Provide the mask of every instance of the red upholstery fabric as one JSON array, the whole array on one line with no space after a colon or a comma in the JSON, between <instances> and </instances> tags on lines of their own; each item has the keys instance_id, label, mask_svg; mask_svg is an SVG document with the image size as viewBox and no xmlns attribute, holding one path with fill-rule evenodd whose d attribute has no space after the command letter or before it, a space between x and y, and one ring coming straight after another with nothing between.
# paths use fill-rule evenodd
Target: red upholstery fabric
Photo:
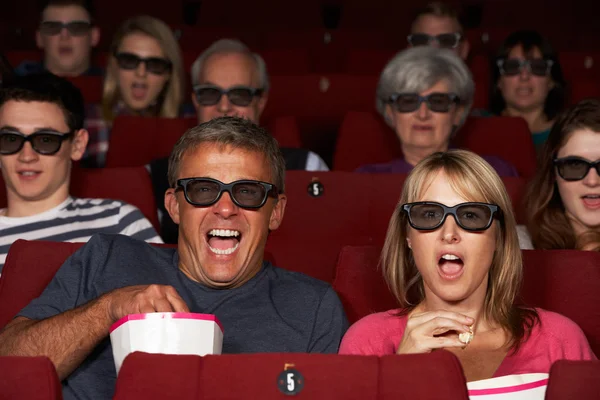
<instances>
[{"instance_id":1,"label":"red upholstery fabric","mask_svg":"<svg viewBox=\"0 0 600 400\"><path fill-rule=\"evenodd\" d=\"M51 280L58 269L63 263L66 258L84 244L80 243L59 243L55 242L18 240L11 245L0 279L0 329L4 327L16 314L32 300L40 295Z\"/></svg>"},{"instance_id":2,"label":"red upholstery fabric","mask_svg":"<svg viewBox=\"0 0 600 400\"><path fill-rule=\"evenodd\" d=\"M525 303L551 310L567 316L579 325L586 335L595 354L600 356L600 309L597 305L600 301L600 253L589 251L561 250L548 251L536 250L523 251L524 267L524 285L521 292Z\"/></svg>"},{"instance_id":3,"label":"red upholstery fabric","mask_svg":"<svg viewBox=\"0 0 600 400\"><path fill-rule=\"evenodd\" d=\"M515 166L522 177L529 178L534 174L536 162L535 148L525 121L519 118L503 117L491 117L487 118L468 118L465 124L459 131L453 143L458 147L464 148L475 152L481 155L493 155L501 158ZM401 152L398 140L392 130L386 126L381 117L373 113L363 112L348 112L345 116L338 136L334 158L334 169L351 171L363 165L389 161L400 156Z\"/></svg>"},{"instance_id":4,"label":"red upholstery fabric","mask_svg":"<svg viewBox=\"0 0 600 400\"><path fill-rule=\"evenodd\" d=\"M86 104L98 104L102 102L103 84L103 76L78 76L76 77L70 77L68 78L75 86L79 88Z\"/></svg>"},{"instance_id":5,"label":"red upholstery fabric","mask_svg":"<svg viewBox=\"0 0 600 400\"><path fill-rule=\"evenodd\" d=\"M576 399L581 400L594 400L600 398L600 361L576 361L560 360L554 363L550 371L550 375L545 397L548 400Z\"/></svg>"},{"instance_id":6,"label":"red upholstery fabric","mask_svg":"<svg viewBox=\"0 0 600 400\"><path fill-rule=\"evenodd\" d=\"M326 354L274 353L270 354L250 354L205 356L201 378L203 390L203 398L218 399L234 399L242 397L260 399L284 399L289 398L277 389L277 378L287 365L293 364L293 368L303 374L305 381L304 387L297 397L308 399L355 399L368 400L377 398L378 357L326 355Z\"/></svg>"},{"instance_id":7,"label":"red upholstery fabric","mask_svg":"<svg viewBox=\"0 0 600 400\"><path fill-rule=\"evenodd\" d=\"M197 120L193 118L178 118L174 119L164 118L144 118L132 116L118 116L115 120L112 130L106 164L107 167L132 167L143 166L155 159L168 157L178 139L189 129L197 125ZM267 125L269 132L277 139L281 146L288 147L300 147L300 140L298 123L294 117L284 117L273 118Z\"/></svg>"},{"instance_id":8,"label":"red upholstery fabric","mask_svg":"<svg viewBox=\"0 0 600 400\"><path fill-rule=\"evenodd\" d=\"M491 117L487 118L468 118L464 125L458 132L454 144L459 147L467 149L482 155L492 155L497 156L510 163L518 170L520 177L529 178L534 175L536 167L536 154L530 132L524 119L513 117Z\"/></svg>"},{"instance_id":9,"label":"red upholstery fabric","mask_svg":"<svg viewBox=\"0 0 600 400\"><path fill-rule=\"evenodd\" d=\"M381 246L344 246L339 256L333 288L338 294L344 306L348 320L351 324L363 317L370 314L396 308L397 302L389 290L383 278L379 263L381 252Z\"/></svg>"},{"instance_id":10,"label":"red upholstery fabric","mask_svg":"<svg viewBox=\"0 0 600 400\"><path fill-rule=\"evenodd\" d=\"M114 122L111 132L106 162L106 167L121 167L142 166L155 159L169 156L176 141L190 128L196 125L197 121L193 118L178 119L158 118L143 118L132 116L118 116Z\"/></svg>"},{"instance_id":11,"label":"red upholstery fabric","mask_svg":"<svg viewBox=\"0 0 600 400\"><path fill-rule=\"evenodd\" d=\"M392 355L380 357L378 400L412 399L428 400L443 399L468 399L468 394L465 377L460 363L456 356L447 351L436 351L428 354L410 354L399 356ZM435 383L432 385L432 377Z\"/></svg>"},{"instance_id":12,"label":"red upholstery fabric","mask_svg":"<svg viewBox=\"0 0 600 400\"><path fill-rule=\"evenodd\" d=\"M158 231L159 224L150 176L146 169L142 167L130 167L132 168L73 169L70 190L73 196L84 198L101 198L121 200L136 206ZM6 187L0 174L0 208L6 207Z\"/></svg>"},{"instance_id":13,"label":"red upholstery fabric","mask_svg":"<svg viewBox=\"0 0 600 400\"><path fill-rule=\"evenodd\" d=\"M54 400L62 400L62 389L54 366L48 358L44 357L22 357L4 356L0 358L0 399Z\"/></svg>"},{"instance_id":14,"label":"red upholstery fabric","mask_svg":"<svg viewBox=\"0 0 600 400\"><path fill-rule=\"evenodd\" d=\"M202 366L202 358L194 355L180 355L152 354L140 352L134 352L126 357L119 372L115 390L114 400L128 399L171 399L175 400L196 399L200 398L202 383L200 379Z\"/></svg>"},{"instance_id":15,"label":"red upholstery fabric","mask_svg":"<svg viewBox=\"0 0 600 400\"><path fill-rule=\"evenodd\" d=\"M600 253L569 250L544 251L538 250L524 250L523 254L524 264L524 284L521 291L522 301L527 305L539 307L565 315L578 324L586 335L593 351L600 355L600 310L596 306L600 299ZM342 249L336 270L336 275L333 285L342 300L349 319L352 323L370 313L388 310L397 306L386 286L380 270L376 268L379 261L381 248L377 246L348 247Z\"/></svg>"}]
</instances>

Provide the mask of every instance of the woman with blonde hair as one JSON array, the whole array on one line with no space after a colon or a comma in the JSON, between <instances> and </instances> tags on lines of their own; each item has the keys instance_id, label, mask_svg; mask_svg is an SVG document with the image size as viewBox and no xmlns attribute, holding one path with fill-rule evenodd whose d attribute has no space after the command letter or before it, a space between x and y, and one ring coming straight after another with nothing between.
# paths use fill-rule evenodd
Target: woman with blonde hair
<instances>
[{"instance_id":1,"label":"woman with blonde hair","mask_svg":"<svg viewBox=\"0 0 600 400\"><path fill-rule=\"evenodd\" d=\"M439 349L445 349L455 354L460 361L468 382L495 377L531 373L548 373L553 361L560 359L596 359L583 333L574 322L558 314L537 308L514 305L522 280L522 260L511 202L502 181L492 167L476 154L462 150L451 150L445 153L436 153L426 158L416 166L406 180L400 200L391 218L381 258L384 277L401 308L367 316L353 325L345 335L340 348L340 354L380 355L430 352Z\"/></svg>"},{"instance_id":2,"label":"woman with blonde hair","mask_svg":"<svg viewBox=\"0 0 600 400\"><path fill-rule=\"evenodd\" d=\"M136 16L124 22L117 31L112 41L106 74L104 82L102 104L91 107L87 112L86 126L90 134L90 140L84 160L84 165L100 167L104 165L112 123L117 115L133 115L145 117L163 117L174 118L179 116L184 94L184 77L182 57L178 43L172 31L164 22L149 16Z\"/></svg>"},{"instance_id":3,"label":"woman with blonde hair","mask_svg":"<svg viewBox=\"0 0 600 400\"><path fill-rule=\"evenodd\" d=\"M572 249L600 251L600 99L586 99L573 106L560 115L550 133L540 155L538 169L526 195L528 222L528 229L535 249Z\"/></svg>"}]
</instances>

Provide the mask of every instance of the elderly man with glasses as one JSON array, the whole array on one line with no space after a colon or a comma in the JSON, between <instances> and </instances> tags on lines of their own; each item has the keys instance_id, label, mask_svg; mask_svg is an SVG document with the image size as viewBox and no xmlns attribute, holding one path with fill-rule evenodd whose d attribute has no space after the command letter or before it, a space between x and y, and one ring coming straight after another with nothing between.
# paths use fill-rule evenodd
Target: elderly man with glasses
<instances>
[{"instance_id":1,"label":"elderly man with glasses","mask_svg":"<svg viewBox=\"0 0 600 400\"><path fill-rule=\"evenodd\" d=\"M258 124L261 115L267 103L269 91L269 79L265 63L261 56L253 52L244 44L236 40L223 39L215 42L204 51L194 62L191 69L191 78L194 89L192 99L199 124L221 116L235 116L247 119ZM161 235L167 243L177 243L177 230L160 201L169 184L167 180L167 158L152 161L150 168L161 221ZM328 171L326 163L316 153L300 148L281 148L287 170Z\"/></svg>"},{"instance_id":2,"label":"elderly man with glasses","mask_svg":"<svg viewBox=\"0 0 600 400\"><path fill-rule=\"evenodd\" d=\"M263 129L245 119L221 116L187 131L175 146L170 156L168 176L171 186L164 195L167 210L180 229L178 248L157 247L119 235L98 235L65 262L42 295L22 310L0 335L0 355L43 355L51 358L63 382L63 398L111 398L116 378L111 346L107 336L111 325L126 315L144 312L190 312L214 314L223 325L223 353L262 352L312 352L335 353L348 324L340 301L329 284L301 274L281 269L264 260L264 250L269 232L278 228L282 221L287 201L284 184L285 165L276 141Z\"/></svg>"},{"instance_id":3,"label":"elderly man with glasses","mask_svg":"<svg viewBox=\"0 0 600 400\"><path fill-rule=\"evenodd\" d=\"M88 133L83 128L83 100L80 91L66 80L50 74L43 74L17 78L0 90L0 167L7 194L7 207L0 210L0 272L4 264L9 247L16 239L85 242L95 233L118 233L153 242L161 241L151 224L138 209L121 201L77 198L70 196L69 189L72 162L81 159L88 140Z\"/></svg>"},{"instance_id":4,"label":"elderly man with glasses","mask_svg":"<svg viewBox=\"0 0 600 400\"><path fill-rule=\"evenodd\" d=\"M24 61L15 70L18 75L28 75L48 71L58 76L68 77L84 75L103 76L103 69L91 65L91 56L92 48L98 44L100 37L100 29L93 24L93 8L90 0L46 0L43 6L40 24L36 33L36 41L38 48L44 51L43 61Z\"/></svg>"}]
</instances>

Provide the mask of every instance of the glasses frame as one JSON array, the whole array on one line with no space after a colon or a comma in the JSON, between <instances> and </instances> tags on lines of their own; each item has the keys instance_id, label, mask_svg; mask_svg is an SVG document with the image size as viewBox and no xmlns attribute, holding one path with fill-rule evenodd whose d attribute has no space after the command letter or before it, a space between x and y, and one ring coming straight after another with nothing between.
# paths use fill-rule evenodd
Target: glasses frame
<instances>
[{"instance_id":1,"label":"glasses frame","mask_svg":"<svg viewBox=\"0 0 600 400\"><path fill-rule=\"evenodd\" d=\"M155 75L163 75L167 73L172 71L173 63L169 59L160 57L149 57L143 58L134 53L128 52L119 52L115 51L113 54L116 60L118 68L125 70L132 71L136 70L142 62L144 64L146 71L147 71ZM123 67L119 61L119 58L123 55L132 56L136 58L136 65L132 68L127 68ZM148 63L152 61L158 61L165 62L167 67L163 72L158 72L154 69L148 68Z\"/></svg>"},{"instance_id":2,"label":"glasses frame","mask_svg":"<svg viewBox=\"0 0 600 400\"><path fill-rule=\"evenodd\" d=\"M93 26L93 24L89 21L82 20L78 20L70 21L65 23L60 21L53 21L42 21L38 29L41 34L47 36L55 36L60 34L64 28L67 30L71 36L79 37L84 36L90 32ZM87 31L80 34L74 33L72 28L74 24L87 24ZM43 33L44 28L43 27L45 23L47 27L49 24L53 24L53 26L59 26L60 24L60 29L55 33Z\"/></svg>"},{"instance_id":3,"label":"glasses frame","mask_svg":"<svg viewBox=\"0 0 600 400\"><path fill-rule=\"evenodd\" d=\"M542 75L537 74L532 71L531 64L531 59L516 59L512 58L509 60L515 60L519 61L519 72L516 74L506 74L504 68L504 63L510 58L504 58L496 61L496 63L499 69L500 75L505 76L517 76L522 72L523 68L527 68L528 72L533 75L542 77L543 76L547 76L551 73L552 67L554 64L554 60L543 59L546 63L546 72Z\"/></svg>"},{"instance_id":4,"label":"glasses frame","mask_svg":"<svg viewBox=\"0 0 600 400\"><path fill-rule=\"evenodd\" d=\"M573 156L566 156L568 157L557 158L552 161L554 165L558 174L563 180L571 182L578 181L585 179L589 173L591 168L595 168L598 175L600 176L600 160L593 162L590 161L581 157ZM562 174L560 170L560 165L565 162L570 160L574 160L582 162L587 166L586 170L584 174L579 178L565 178Z\"/></svg>"},{"instance_id":5,"label":"glasses frame","mask_svg":"<svg viewBox=\"0 0 600 400\"><path fill-rule=\"evenodd\" d=\"M75 131L71 131L66 133L55 132L51 131L37 131L29 135L25 135L20 132L14 131L9 131L5 130L0 132L0 138L4 135L12 135L23 138L23 140L18 149L12 152L2 152L0 149L0 155L11 155L19 153L23 148L26 142L30 142L32 149L37 153L41 155L53 155L59 152L62 146L62 143L74 135ZM50 152L43 152L39 151L34 144L33 139L41 135L49 135L56 136L59 140L59 145L56 151Z\"/></svg>"},{"instance_id":6,"label":"glasses frame","mask_svg":"<svg viewBox=\"0 0 600 400\"><path fill-rule=\"evenodd\" d=\"M452 215L454 218L458 226L464 230L472 232L481 232L489 229L494 219L495 218L500 219L502 214L500 207L497 205L478 202L464 202L451 207L445 205L437 202L429 202L426 201L422 202L415 202L403 204L402 209L406 214L408 219L409 225L416 230L425 231L432 231L437 229L444 224L448 215ZM467 206L474 206L472 205L485 206L490 210L490 218L487 224L482 229L476 229L465 227L460 221L457 215L457 211L460 207ZM444 214L438 224L429 228L423 228L418 226L413 223L410 212L411 208L416 205L432 205L439 206L443 209Z\"/></svg>"},{"instance_id":7,"label":"glasses frame","mask_svg":"<svg viewBox=\"0 0 600 400\"><path fill-rule=\"evenodd\" d=\"M234 105L240 107L249 107L255 97L259 97L263 94L264 90L263 88L254 88L247 86L240 85L232 87L228 89L224 89L218 86L214 85L200 84L193 87L194 94L196 98L201 106L213 106L219 103L223 95L226 95L229 101ZM215 103L211 104L201 104L199 98L198 91L204 89L212 89L221 92ZM230 92L237 89L241 89L248 90L251 95L251 99L249 103L244 105L233 102L230 96Z\"/></svg>"},{"instance_id":8,"label":"glasses frame","mask_svg":"<svg viewBox=\"0 0 600 400\"><path fill-rule=\"evenodd\" d=\"M463 38L462 34L458 32L448 33L437 35L430 35L422 33L410 34L407 37L407 41L411 46L415 47L421 45L413 45L412 41L415 35L420 35L428 37L427 45L431 45L432 42L436 42L440 48L454 49L457 48ZM442 36L449 36L451 35L455 37L455 43L453 46L449 47L444 46L440 46L440 42L439 37Z\"/></svg>"},{"instance_id":9,"label":"glasses frame","mask_svg":"<svg viewBox=\"0 0 600 400\"><path fill-rule=\"evenodd\" d=\"M186 201L192 205L202 207L207 207L212 205L219 201L222 196L223 192L227 192L235 205L241 208L248 209L258 209L264 206L269 196L270 197L277 198L280 193L277 187L273 184L266 182L255 180L239 180L226 184L216 179L203 177L194 177L190 178L186 178L178 179L176 183L175 192L183 190ZM204 181L219 184L219 192L214 201L207 203L200 203L194 202L188 197L187 184L193 181ZM265 190L265 195L260 204L255 206L249 206L243 205L237 200L233 194L233 187L238 184L247 184L249 183L261 185Z\"/></svg>"},{"instance_id":10,"label":"glasses frame","mask_svg":"<svg viewBox=\"0 0 600 400\"><path fill-rule=\"evenodd\" d=\"M446 113L450 111L450 107L454 104L459 104L460 100L459 96L454 93L445 93L437 92L431 93L425 96L412 92L414 93L394 93L389 97L388 102L395 110L401 113L408 113L416 111L420 108L422 103L425 102L429 110L433 112L440 113ZM431 106L430 97L434 95L443 95L448 96L451 101L446 111L440 111L432 110ZM416 107L412 110L402 111L404 110L399 110L395 103L402 96L407 96L405 95L417 96L418 100Z\"/></svg>"}]
</instances>

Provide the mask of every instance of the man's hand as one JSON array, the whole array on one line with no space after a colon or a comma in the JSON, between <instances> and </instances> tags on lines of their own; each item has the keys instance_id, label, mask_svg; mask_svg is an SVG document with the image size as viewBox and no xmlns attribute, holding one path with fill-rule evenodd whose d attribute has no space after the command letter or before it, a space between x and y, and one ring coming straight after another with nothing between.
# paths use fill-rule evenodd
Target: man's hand
<instances>
[{"instance_id":1,"label":"man's hand","mask_svg":"<svg viewBox=\"0 0 600 400\"><path fill-rule=\"evenodd\" d=\"M111 320L115 322L127 315L131 314L161 312L189 312L188 306L173 287L164 285L153 284L151 285L142 285L126 287L114 290L104 295L107 304L108 314Z\"/></svg>"}]
</instances>

